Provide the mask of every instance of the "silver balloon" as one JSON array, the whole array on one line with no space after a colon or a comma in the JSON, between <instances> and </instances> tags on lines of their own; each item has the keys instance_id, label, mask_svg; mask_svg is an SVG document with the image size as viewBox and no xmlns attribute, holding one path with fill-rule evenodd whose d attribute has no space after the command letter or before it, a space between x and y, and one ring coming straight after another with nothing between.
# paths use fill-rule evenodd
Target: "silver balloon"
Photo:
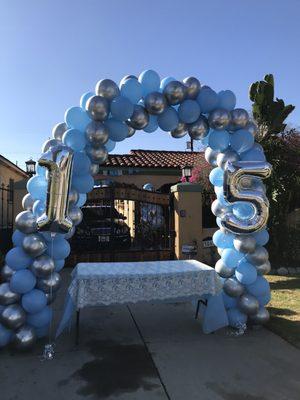
<instances>
[{"instance_id":1,"label":"silver balloon","mask_svg":"<svg viewBox=\"0 0 300 400\"><path fill-rule=\"evenodd\" d=\"M69 189L71 181L71 176L73 161L73 151L68 147L63 145L59 145L52 148L39 159L39 165L47 168L48 172L47 200L45 213L38 218L37 221L38 230L45 231L66 233L72 228L72 221L67 217L68 197Z\"/></svg>"},{"instance_id":2,"label":"silver balloon","mask_svg":"<svg viewBox=\"0 0 300 400\"><path fill-rule=\"evenodd\" d=\"M113 81L109 79L104 79L97 82L95 89L96 94L105 98L109 101L111 101L118 96L119 96L120 92L118 85Z\"/></svg>"},{"instance_id":3,"label":"silver balloon","mask_svg":"<svg viewBox=\"0 0 300 400\"><path fill-rule=\"evenodd\" d=\"M51 149L51 148L56 146L62 143L58 140L54 139L50 139L48 140L43 144L42 149L42 153L44 153Z\"/></svg>"},{"instance_id":4,"label":"silver balloon","mask_svg":"<svg viewBox=\"0 0 300 400\"><path fill-rule=\"evenodd\" d=\"M141 130L147 126L149 122L149 115L146 109L143 107L139 105L135 105L134 107L134 111L131 117L127 122L128 125L135 129Z\"/></svg>"},{"instance_id":5,"label":"silver balloon","mask_svg":"<svg viewBox=\"0 0 300 400\"><path fill-rule=\"evenodd\" d=\"M187 125L185 123L181 122L179 122L179 123L175 129L170 132L172 137L175 138L180 138L184 137L187 133Z\"/></svg>"},{"instance_id":6,"label":"silver balloon","mask_svg":"<svg viewBox=\"0 0 300 400\"><path fill-rule=\"evenodd\" d=\"M73 188L70 190L69 191L68 200L69 204L75 204L78 200L79 198L79 194L77 190Z\"/></svg>"},{"instance_id":7,"label":"silver balloon","mask_svg":"<svg viewBox=\"0 0 300 400\"><path fill-rule=\"evenodd\" d=\"M1 284L0 285L0 305L8 305L13 304L19 301L20 300L20 296L19 294L12 291L11 290L9 285L10 284L6 282Z\"/></svg>"},{"instance_id":8,"label":"silver balloon","mask_svg":"<svg viewBox=\"0 0 300 400\"><path fill-rule=\"evenodd\" d=\"M209 147L207 147L205 151L205 158L208 163L213 166L217 166L217 157L219 153L220 152L216 151Z\"/></svg>"},{"instance_id":9,"label":"silver balloon","mask_svg":"<svg viewBox=\"0 0 300 400\"><path fill-rule=\"evenodd\" d=\"M42 279L38 279L36 287L41 290L42 290L46 293L56 292L59 288L61 284L61 278L59 274L60 273L54 272L47 278Z\"/></svg>"},{"instance_id":10,"label":"silver balloon","mask_svg":"<svg viewBox=\"0 0 300 400\"><path fill-rule=\"evenodd\" d=\"M99 96L91 96L93 97L89 98L86 104L86 109L91 118L97 121L103 121L108 118L109 112L109 104L107 99L103 97Z\"/></svg>"},{"instance_id":11,"label":"silver balloon","mask_svg":"<svg viewBox=\"0 0 300 400\"><path fill-rule=\"evenodd\" d=\"M224 250L223 248L217 248L217 251L220 256L221 256Z\"/></svg>"},{"instance_id":12,"label":"silver balloon","mask_svg":"<svg viewBox=\"0 0 300 400\"><path fill-rule=\"evenodd\" d=\"M228 161L233 162L235 162L239 160L240 158L239 156L235 151L231 150L227 150L223 153L219 153L217 156L217 166L225 170L226 164Z\"/></svg>"},{"instance_id":13,"label":"silver balloon","mask_svg":"<svg viewBox=\"0 0 300 400\"><path fill-rule=\"evenodd\" d=\"M256 271L257 269L257 274L260 275L264 275L268 274L271 270L271 265L269 261L266 261L265 263L257 265L255 265Z\"/></svg>"},{"instance_id":14,"label":"silver balloon","mask_svg":"<svg viewBox=\"0 0 300 400\"><path fill-rule=\"evenodd\" d=\"M224 264L222 259L218 260L215 266L215 269L218 274L222 277L224 278L228 278L232 276L234 274L235 270L236 269L228 267Z\"/></svg>"},{"instance_id":15,"label":"silver balloon","mask_svg":"<svg viewBox=\"0 0 300 400\"><path fill-rule=\"evenodd\" d=\"M257 313L259 309L259 303L257 299L252 295L247 293L245 293L238 299L237 303L238 307L241 311L247 315L253 315Z\"/></svg>"},{"instance_id":16,"label":"silver balloon","mask_svg":"<svg viewBox=\"0 0 300 400\"><path fill-rule=\"evenodd\" d=\"M127 124L128 128L128 133L127 138L128 138L132 137L135 133L136 132L134 128Z\"/></svg>"},{"instance_id":17,"label":"silver balloon","mask_svg":"<svg viewBox=\"0 0 300 400\"><path fill-rule=\"evenodd\" d=\"M26 319L26 314L22 307L20 305L16 304L13 304L9 305L4 309L0 315L0 322L7 328L15 330L19 328L25 323Z\"/></svg>"},{"instance_id":18,"label":"silver balloon","mask_svg":"<svg viewBox=\"0 0 300 400\"><path fill-rule=\"evenodd\" d=\"M238 108L236 109L235 109L230 112L231 118L230 124L232 129L233 130L242 129L246 127L249 121L249 116L247 111L243 109Z\"/></svg>"},{"instance_id":19,"label":"silver balloon","mask_svg":"<svg viewBox=\"0 0 300 400\"><path fill-rule=\"evenodd\" d=\"M209 115L208 121L211 128L217 130L221 130L226 129L230 122L230 114L227 110L223 109L214 109Z\"/></svg>"},{"instance_id":20,"label":"silver balloon","mask_svg":"<svg viewBox=\"0 0 300 400\"><path fill-rule=\"evenodd\" d=\"M46 243L43 237L43 236L38 233L34 233L25 236L22 243L23 250L29 255L32 257L36 257L41 255L46 251L47 247Z\"/></svg>"},{"instance_id":21,"label":"silver balloon","mask_svg":"<svg viewBox=\"0 0 300 400\"><path fill-rule=\"evenodd\" d=\"M196 99L200 91L201 87L201 85L198 79L194 77L188 77L184 79L183 82L186 87L186 97L190 99Z\"/></svg>"},{"instance_id":22,"label":"silver balloon","mask_svg":"<svg viewBox=\"0 0 300 400\"><path fill-rule=\"evenodd\" d=\"M270 315L267 309L263 307L260 307L257 313L253 315L250 316L251 321L255 324L260 325L262 325L268 322L270 318Z\"/></svg>"},{"instance_id":23,"label":"silver balloon","mask_svg":"<svg viewBox=\"0 0 300 400\"><path fill-rule=\"evenodd\" d=\"M252 133L253 137L254 136L255 138L258 133L258 126L253 122L248 122L248 123L245 128L247 130Z\"/></svg>"},{"instance_id":24,"label":"silver balloon","mask_svg":"<svg viewBox=\"0 0 300 400\"><path fill-rule=\"evenodd\" d=\"M31 193L28 193L23 197L22 202L22 206L24 210L28 210L31 211L35 200L34 200L30 194Z\"/></svg>"},{"instance_id":25,"label":"silver balloon","mask_svg":"<svg viewBox=\"0 0 300 400\"><path fill-rule=\"evenodd\" d=\"M93 163L97 164L101 164L105 163L108 157L108 153L104 145L100 145L102 146L97 146L97 148L91 146L86 148L86 152L87 154L90 158Z\"/></svg>"},{"instance_id":26,"label":"silver balloon","mask_svg":"<svg viewBox=\"0 0 300 400\"><path fill-rule=\"evenodd\" d=\"M55 269L55 265L53 259L47 255L41 255L35 259L30 267L30 269L34 274L37 278L47 278L53 273Z\"/></svg>"},{"instance_id":27,"label":"silver balloon","mask_svg":"<svg viewBox=\"0 0 300 400\"><path fill-rule=\"evenodd\" d=\"M57 292L53 293L45 293L45 295L47 299L47 305L52 304L55 300L57 296Z\"/></svg>"},{"instance_id":28,"label":"silver balloon","mask_svg":"<svg viewBox=\"0 0 300 400\"><path fill-rule=\"evenodd\" d=\"M245 178L251 177L260 178L266 178L270 176L271 172L271 166L268 162L253 161L240 161L232 163L227 161L224 177L224 196L229 203L239 202L247 202L251 203L255 210L255 214L251 219L243 220L236 217L233 213L229 212L222 222L222 225L231 232L240 234L256 232L264 227L267 223L269 212L269 203L264 193L260 190L252 190L252 188L245 188L240 182L245 182Z\"/></svg>"},{"instance_id":29,"label":"silver balloon","mask_svg":"<svg viewBox=\"0 0 300 400\"><path fill-rule=\"evenodd\" d=\"M68 214L69 218L71 219L74 225L75 226L79 225L82 221L83 217L83 214L80 208L74 205L72 205L69 207Z\"/></svg>"},{"instance_id":30,"label":"silver balloon","mask_svg":"<svg viewBox=\"0 0 300 400\"><path fill-rule=\"evenodd\" d=\"M242 284L233 278L228 278L224 283L223 288L224 292L228 295L232 297L238 297L242 295L244 291L244 288Z\"/></svg>"},{"instance_id":31,"label":"silver balloon","mask_svg":"<svg viewBox=\"0 0 300 400\"><path fill-rule=\"evenodd\" d=\"M33 233L37 231L37 224L36 219L32 212L27 210L27 211L20 212L16 217L15 221L15 225L16 229L17 229L23 233L28 234Z\"/></svg>"},{"instance_id":32,"label":"silver balloon","mask_svg":"<svg viewBox=\"0 0 300 400\"><path fill-rule=\"evenodd\" d=\"M217 199L215 200L214 200L211 206L211 210L214 215L218 217L222 218L227 214L229 213L230 209L229 207L223 204Z\"/></svg>"},{"instance_id":33,"label":"silver balloon","mask_svg":"<svg viewBox=\"0 0 300 400\"><path fill-rule=\"evenodd\" d=\"M251 263L255 265L259 265L263 264L267 262L269 257L268 255L268 251L263 247L262 246L258 246L253 253L249 254L246 255L247 260Z\"/></svg>"},{"instance_id":34,"label":"silver balloon","mask_svg":"<svg viewBox=\"0 0 300 400\"><path fill-rule=\"evenodd\" d=\"M62 138L64 134L68 128L66 123L64 122L60 123L57 123L59 124L55 125L52 131L52 135L54 138L55 139L59 141L62 141Z\"/></svg>"},{"instance_id":35,"label":"silver balloon","mask_svg":"<svg viewBox=\"0 0 300 400\"><path fill-rule=\"evenodd\" d=\"M12 276L15 272L15 271L6 264L0 269L0 275L2 280L5 282L9 281Z\"/></svg>"},{"instance_id":36,"label":"silver balloon","mask_svg":"<svg viewBox=\"0 0 300 400\"><path fill-rule=\"evenodd\" d=\"M99 164L93 163L92 163L90 168L90 172L92 176L94 176L98 174L99 174L99 168L100 170Z\"/></svg>"},{"instance_id":37,"label":"silver balloon","mask_svg":"<svg viewBox=\"0 0 300 400\"><path fill-rule=\"evenodd\" d=\"M184 84L178 81L170 81L166 86L163 91L163 93L165 96L167 100L170 105L176 105L182 103L186 96L187 90L187 89Z\"/></svg>"},{"instance_id":38,"label":"silver balloon","mask_svg":"<svg viewBox=\"0 0 300 400\"><path fill-rule=\"evenodd\" d=\"M89 143L93 146L95 147L98 145L104 144L108 141L109 137L109 133L108 129L103 123L95 121L93 121L87 126L86 131L86 138L88 142Z\"/></svg>"},{"instance_id":39,"label":"silver balloon","mask_svg":"<svg viewBox=\"0 0 300 400\"><path fill-rule=\"evenodd\" d=\"M252 253L255 251L256 245L256 241L254 237L247 235L238 235L240 236L236 236L233 242L234 246L235 249L240 252L245 253Z\"/></svg>"},{"instance_id":40,"label":"silver balloon","mask_svg":"<svg viewBox=\"0 0 300 400\"><path fill-rule=\"evenodd\" d=\"M148 94L145 98L144 103L145 103L145 107L150 114L156 115L160 114L164 111L167 106L167 102L166 99L163 94L162 94L158 92L153 92Z\"/></svg>"},{"instance_id":41,"label":"silver balloon","mask_svg":"<svg viewBox=\"0 0 300 400\"><path fill-rule=\"evenodd\" d=\"M151 183L147 183L143 185L143 190L151 191L152 192L154 191L154 187Z\"/></svg>"},{"instance_id":42,"label":"silver balloon","mask_svg":"<svg viewBox=\"0 0 300 400\"><path fill-rule=\"evenodd\" d=\"M14 346L19 350L26 350L32 348L36 340L36 334L34 328L28 325L24 325L15 332L14 339Z\"/></svg>"},{"instance_id":43,"label":"silver balloon","mask_svg":"<svg viewBox=\"0 0 300 400\"><path fill-rule=\"evenodd\" d=\"M204 138L207 134L209 130L208 124L206 118L202 117L199 117L196 121L188 125L188 131L191 138L195 140L200 140Z\"/></svg>"},{"instance_id":44,"label":"silver balloon","mask_svg":"<svg viewBox=\"0 0 300 400\"><path fill-rule=\"evenodd\" d=\"M69 239L74 235L75 231L75 226L73 226L69 232L64 235L64 237L67 241Z\"/></svg>"}]
</instances>

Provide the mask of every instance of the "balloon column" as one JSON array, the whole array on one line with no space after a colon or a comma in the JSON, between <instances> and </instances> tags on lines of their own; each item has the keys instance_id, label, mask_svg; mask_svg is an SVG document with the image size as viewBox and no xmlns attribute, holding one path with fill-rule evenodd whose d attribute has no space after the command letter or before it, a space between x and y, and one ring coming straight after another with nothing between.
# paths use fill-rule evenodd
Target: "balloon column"
<instances>
[{"instance_id":1,"label":"balloon column","mask_svg":"<svg viewBox=\"0 0 300 400\"><path fill-rule=\"evenodd\" d=\"M188 77L181 82L171 77L161 79L155 71L147 70L136 76L125 76L118 85L110 79L99 80L94 91L83 94L78 105L65 111L64 121L53 127L52 138L44 143L36 175L29 180L27 185L28 193L23 200L23 211L17 215L13 237L14 247L7 253L1 273L0 298L0 348L12 342L20 349L30 348L37 338L47 335L52 317L51 305L61 284L60 272L70 252L69 239L82 219L81 209L94 185L94 175L98 174L100 164L104 163L116 144L134 135L136 130L143 130L149 134L159 128L175 138L180 138L187 134L207 147L205 154L207 161L215 167L210 174L210 181L215 187L217 198L211 206L220 227L213 239L221 256L215 268L224 280L224 299L231 326L238 326L249 318L256 323L263 323L269 318L265 307L270 298L269 284L262 276L270 270L268 255L264 247L268 240L268 233L264 227L267 219L268 206L261 178L268 176L271 167L266 163L262 148L254 142L256 127L249 119L248 112L236 107L236 97L229 89L218 93L207 86L202 86L196 77Z\"/></svg>"}]
</instances>

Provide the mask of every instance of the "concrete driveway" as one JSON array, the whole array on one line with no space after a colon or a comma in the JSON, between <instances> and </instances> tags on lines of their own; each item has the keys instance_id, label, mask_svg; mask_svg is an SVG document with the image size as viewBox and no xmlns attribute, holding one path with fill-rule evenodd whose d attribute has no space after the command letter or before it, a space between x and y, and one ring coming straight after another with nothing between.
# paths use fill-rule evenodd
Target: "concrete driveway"
<instances>
[{"instance_id":1,"label":"concrete driveway","mask_svg":"<svg viewBox=\"0 0 300 400\"><path fill-rule=\"evenodd\" d=\"M133 400L137 399L210 400L299 400L300 396L299 370L300 366L300 351L265 329L247 332L243 337L233 337L225 330L209 335L203 335L199 321L193 320L193 309L190 304L142 305L87 309L83 311L81 319L81 336L79 346L74 346L74 329L71 333L66 332L57 340L55 358L51 361L41 361L44 342L37 345L32 353L18 354L10 350L1 350L0 355L0 400L51 400L104 399ZM54 306L57 319L60 315L63 299L62 294Z\"/></svg>"}]
</instances>

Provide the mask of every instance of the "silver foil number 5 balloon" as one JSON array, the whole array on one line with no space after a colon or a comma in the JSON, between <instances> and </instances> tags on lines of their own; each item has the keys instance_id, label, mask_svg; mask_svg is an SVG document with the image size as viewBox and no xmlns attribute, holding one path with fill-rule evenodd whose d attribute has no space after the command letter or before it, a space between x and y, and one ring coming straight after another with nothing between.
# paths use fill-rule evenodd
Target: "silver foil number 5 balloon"
<instances>
[{"instance_id":1,"label":"silver foil number 5 balloon","mask_svg":"<svg viewBox=\"0 0 300 400\"><path fill-rule=\"evenodd\" d=\"M270 164L266 162L250 161L238 161L240 162L227 163L224 175L224 196L228 202L232 203L237 202L247 202L253 204L255 211L254 216L246 220L241 220L231 213L225 215L225 218L222 224L225 228L234 233L241 234L252 233L262 229L267 223L269 212L269 203L263 191L256 188L251 187L251 182L253 182L253 178L259 180L270 176L272 168Z\"/></svg>"},{"instance_id":2,"label":"silver foil number 5 balloon","mask_svg":"<svg viewBox=\"0 0 300 400\"><path fill-rule=\"evenodd\" d=\"M68 208L68 198L71 178L73 158L73 151L66 146L59 145L53 147L40 158L38 163L48 169L48 182L46 208L45 212L37 221L38 229L45 231L58 232L67 233L72 227L72 220L67 216Z\"/></svg>"}]
</instances>

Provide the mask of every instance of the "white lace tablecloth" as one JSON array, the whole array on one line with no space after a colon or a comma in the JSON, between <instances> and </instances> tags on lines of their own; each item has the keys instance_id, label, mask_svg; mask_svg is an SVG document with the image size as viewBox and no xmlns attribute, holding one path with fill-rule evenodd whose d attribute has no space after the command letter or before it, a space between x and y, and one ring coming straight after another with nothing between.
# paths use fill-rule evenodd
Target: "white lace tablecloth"
<instances>
[{"instance_id":1,"label":"white lace tablecloth","mask_svg":"<svg viewBox=\"0 0 300 400\"><path fill-rule=\"evenodd\" d=\"M215 295L220 293L222 289L222 283L220 278L213 268L195 260L180 260L174 261L133 262L119 263L78 263L72 274L72 281L69 287L68 292L72 300L75 307L79 309L89 306L93 306L119 304L127 304L141 302L172 301L198 299L204 295Z\"/></svg>"}]
</instances>

